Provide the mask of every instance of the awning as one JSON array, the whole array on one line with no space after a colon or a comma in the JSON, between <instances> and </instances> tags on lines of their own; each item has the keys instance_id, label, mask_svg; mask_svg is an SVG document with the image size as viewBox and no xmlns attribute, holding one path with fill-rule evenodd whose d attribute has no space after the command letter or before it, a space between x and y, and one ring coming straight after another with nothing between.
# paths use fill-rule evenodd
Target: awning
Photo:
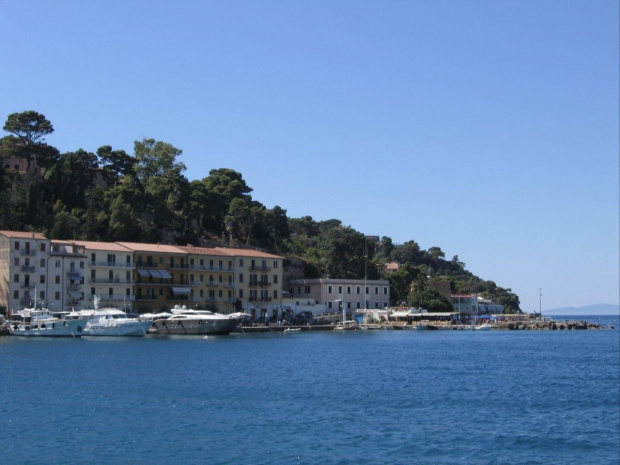
<instances>
[{"instance_id":1,"label":"awning","mask_svg":"<svg viewBox=\"0 0 620 465\"><path fill-rule=\"evenodd\" d=\"M81 275L77 273L71 272L69 272L67 273L69 277L75 280L81 280Z\"/></svg>"},{"instance_id":2,"label":"awning","mask_svg":"<svg viewBox=\"0 0 620 465\"><path fill-rule=\"evenodd\" d=\"M166 270L158 270L158 271L162 278L167 279L171 279L172 277L172 275Z\"/></svg>"},{"instance_id":3,"label":"awning","mask_svg":"<svg viewBox=\"0 0 620 465\"><path fill-rule=\"evenodd\" d=\"M159 270L153 269L149 269L148 271L152 277L157 278L163 278L163 276L161 275Z\"/></svg>"},{"instance_id":4,"label":"awning","mask_svg":"<svg viewBox=\"0 0 620 465\"><path fill-rule=\"evenodd\" d=\"M138 274L142 277L149 277L150 275L148 270L141 268L137 268L137 270Z\"/></svg>"},{"instance_id":5,"label":"awning","mask_svg":"<svg viewBox=\"0 0 620 465\"><path fill-rule=\"evenodd\" d=\"M69 295L73 298L79 298L81 297L81 293L76 291L69 291Z\"/></svg>"},{"instance_id":6,"label":"awning","mask_svg":"<svg viewBox=\"0 0 620 465\"><path fill-rule=\"evenodd\" d=\"M190 294L190 290L189 287L172 287L172 292L175 294Z\"/></svg>"}]
</instances>

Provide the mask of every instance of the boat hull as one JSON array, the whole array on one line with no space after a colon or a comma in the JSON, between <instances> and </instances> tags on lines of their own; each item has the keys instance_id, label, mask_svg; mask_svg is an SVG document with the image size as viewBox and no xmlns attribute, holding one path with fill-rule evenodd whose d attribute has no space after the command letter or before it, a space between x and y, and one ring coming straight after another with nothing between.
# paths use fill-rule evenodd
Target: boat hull
<instances>
[{"instance_id":1,"label":"boat hull","mask_svg":"<svg viewBox=\"0 0 620 465\"><path fill-rule=\"evenodd\" d=\"M121 320L117 322L112 321L110 324L102 323L97 323L89 322L84 330L83 335L88 336L115 337L144 337L153 323L149 321L124 322Z\"/></svg>"},{"instance_id":2,"label":"boat hull","mask_svg":"<svg viewBox=\"0 0 620 465\"><path fill-rule=\"evenodd\" d=\"M153 321L152 332L156 334L173 335L226 335L233 331L239 323L234 319L215 319L213 320L205 319L199 320L180 320L176 321L162 320Z\"/></svg>"},{"instance_id":3,"label":"boat hull","mask_svg":"<svg viewBox=\"0 0 620 465\"><path fill-rule=\"evenodd\" d=\"M59 320L59 321L40 323L12 323L9 328L11 334L15 336L32 337L81 337L86 326L86 320Z\"/></svg>"}]
</instances>

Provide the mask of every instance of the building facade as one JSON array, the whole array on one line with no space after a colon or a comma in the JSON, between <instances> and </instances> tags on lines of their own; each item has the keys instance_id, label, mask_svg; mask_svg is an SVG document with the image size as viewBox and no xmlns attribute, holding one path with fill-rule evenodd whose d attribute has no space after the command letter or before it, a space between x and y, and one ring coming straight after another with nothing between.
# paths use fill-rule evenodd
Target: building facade
<instances>
[{"instance_id":1,"label":"building facade","mask_svg":"<svg viewBox=\"0 0 620 465\"><path fill-rule=\"evenodd\" d=\"M15 231L0 231L0 305L7 310L16 310L34 305L35 298L45 302L48 298L48 261L50 254L50 240L41 234Z\"/></svg>"},{"instance_id":2,"label":"building facade","mask_svg":"<svg viewBox=\"0 0 620 465\"><path fill-rule=\"evenodd\" d=\"M73 241L76 245L84 247L86 256L85 297L85 304L89 307L93 307L95 297L99 298L101 306L114 307L132 312L135 300L134 289L135 285L134 272L133 251L116 243L85 241Z\"/></svg>"},{"instance_id":3,"label":"building facade","mask_svg":"<svg viewBox=\"0 0 620 465\"><path fill-rule=\"evenodd\" d=\"M318 304L324 304L329 312L337 312L342 310L341 302L349 314L361 309L374 309L387 308L390 303L390 286L388 280L361 280L339 279L301 279L299 280L291 280L289 290L291 297L308 297L312 299Z\"/></svg>"}]
</instances>

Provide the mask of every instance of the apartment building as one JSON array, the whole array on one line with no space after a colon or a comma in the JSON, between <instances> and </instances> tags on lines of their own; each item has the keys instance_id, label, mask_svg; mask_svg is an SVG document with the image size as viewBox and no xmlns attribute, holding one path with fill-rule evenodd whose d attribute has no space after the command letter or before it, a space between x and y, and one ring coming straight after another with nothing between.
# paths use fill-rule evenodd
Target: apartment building
<instances>
[{"instance_id":1,"label":"apartment building","mask_svg":"<svg viewBox=\"0 0 620 465\"><path fill-rule=\"evenodd\" d=\"M235 272L236 280L235 285L237 304L237 308L253 315L258 318L278 318L281 309L283 266L283 257L258 251L243 249L218 249L232 253L235 257Z\"/></svg>"},{"instance_id":2,"label":"apartment building","mask_svg":"<svg viewBox=\"0 0 620 465\"><path fill-rule=\"evenodd\" d=\"M35 298L41 301L46 301L49 295L47 290L48 262L51 241L41 234L37 233L10 231L0 231L0 306L8 310L15 310L34 305Z\"/></svg>"},{"instance_id":3,"label":"apartment building","mask_svg":"<svg viewBox=\"0 0 620 465\"><path fill-rule=\"evenodd\" d=\"M188 278L187 254L174 246L168 245L122 242L116 244L132 251L135 268L134 274L135 288L135 300L134 309L139 312L146 311L157 311L179 305L188 305L190 301L190 288Z\"/></svg>"},{"instance_id":4,"label":"apartment building","mask_svg":"<svg viewBox=\"0 0 620 465\"><path fill-rule=\"evenodd\" d=\"M390 303L390 288L389 281L384 280L326 279L302 279L298 280L291 280L289 290L291 297L311 298L318 304L324 304L329 312L338 312L342 303L348 312L352 313L359 309L374 309L387 308Z\"/></svg>"},{"instance_id":5,"label":"apartment building","mask_svg":"<svg viewBox=\"0 0 620 465\"><path fill-rule=\"evenodd\" d=\"M132 312L135 298L134 292L134 272L133 251L117 243L86 241L73 241L73 243L84 248L87 259L86 264L85 304L93 308L95 296L100 300L100 306L116 307Z\"/></svg>"},{"instance_id":6,"label":"apartment building","mask_svg":"<svg viewBox=\"0 0 620 465\"><path fill-rule=\"evenodd\" d=\"M85 285L86 271L86 257L85 248L70 241L51 240L47 271L48 294L47 303L48 308L53 311L60 311L73 309L78 310L88 307Z\"/></svg>"},{"instance_id":7,"label":"apartment building","mask_svg":"<svg viewBox=\"0 0 620 465\"><path fill-rule=\"evenodd\" d=\"M187 254L190 292L189 300L192 308L203 308L212 309L222 313L230 313L234 311L235 298L234 269L234 255L222 249L208 248L189 246L177 246L176 248Z\"/></svg>"}]
</instances>

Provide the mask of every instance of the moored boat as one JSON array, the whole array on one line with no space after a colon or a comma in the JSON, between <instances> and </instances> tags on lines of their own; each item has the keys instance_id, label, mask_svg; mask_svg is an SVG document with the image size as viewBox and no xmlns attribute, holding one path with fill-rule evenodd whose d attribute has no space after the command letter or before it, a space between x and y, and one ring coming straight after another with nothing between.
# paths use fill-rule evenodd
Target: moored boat
<instances>
[{"instance_id":1,"label":"moored boat","mask_svg":"<svg viewBox=\"0 0 620 465\"><path fill-rule=\"evenodd\" d=\"M83 310L78 313L88 318L83 334L85 336L112 336L116 337L123 336L131 336L138 337L146 335L153 322L151 321L142 321L136 318L129 317L126 313L119 309L115 308L105 308L94 310Z\"/></svg>"},{"instance_id":2,"label":"moored boat","mask_svg":"<svg viewBox=\"0 0 620 465\"><path fill-rule=\"evenodd\" d=\"M66 319L60 314L55 314L44 308L27 308L12 314L9 323L9 330L13 336L40 337L81 337L87 321L87 318Z\"/></svg>"},{"instance_id":3,"label":"moored boat","mask_svg":"<svg viewBox=\"0 0 620 465\"><path fill-rule=\"evenodd\" d=\"M229 333L238 326L239 320L230 316L212 312L207 310L195 310L177 306L171 310L172 314L169 318L165 318L154 320L151 332L156 334L175 335L225 335Z\"/></svg>"},{"instance_id":4,"label":"moored boat","mask_svg":"<svg viewBox=\"0 0 620 465\"><path fill-rule=\"evenodd\" d=\"M334 328L335 331L345 331L349 330L356 331L359 327L357 321L353 320L344 320L346 321L341 321L336 324Z\"/></svg>"}]
</instances>

